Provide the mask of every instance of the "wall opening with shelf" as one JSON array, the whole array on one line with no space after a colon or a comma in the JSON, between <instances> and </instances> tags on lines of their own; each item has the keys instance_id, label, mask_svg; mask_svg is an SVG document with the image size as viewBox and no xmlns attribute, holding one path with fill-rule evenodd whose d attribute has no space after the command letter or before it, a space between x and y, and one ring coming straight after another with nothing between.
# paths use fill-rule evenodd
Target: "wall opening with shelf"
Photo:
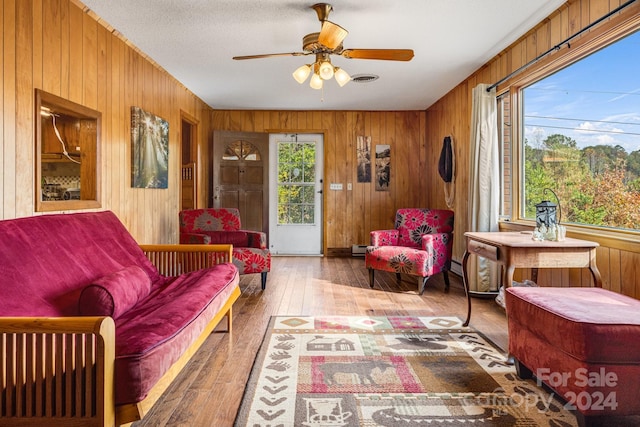
<instances>
[{"instance_id":1,"label":"wall opening with shelf","mask_svg":"<svg viewBox=\"0 0 640 427\"><path fill-rule=\"evenodd\" d=\"M101 122L101 113L97 111L49 93L36 89L36 182L41 184L36 186L36 211L76 210L101 207L99 194L100 184L100 166L99 162Z\"/></svg>"}]
</instances>

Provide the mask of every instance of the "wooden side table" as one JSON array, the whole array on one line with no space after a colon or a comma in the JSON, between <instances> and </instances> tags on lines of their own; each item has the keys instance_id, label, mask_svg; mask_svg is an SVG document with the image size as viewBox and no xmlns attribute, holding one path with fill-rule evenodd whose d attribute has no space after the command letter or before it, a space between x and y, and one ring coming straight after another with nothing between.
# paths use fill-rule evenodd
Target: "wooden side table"
<instances>
[{"instance_id":1,"label":"wooden side table","mask_svg":"<svg viewBox=\"0 0 640 427\"><path fill-rule=\"evenodd\" d=\"M539 268L588 268L593 276L595 287L602 287L602 279L596 265L596 248L600 245L594 242L570 238L560 241L533 241L531 233L513 232L466 232L466 249L462 260L463 282L468 304L468 312L464 327L469 324L471 313L471 297L469 291L467 266L469 255L474 254L499 263L502 267L502 283L505 288L511 286L515 268L533 268L534 282Z\"/></svg>"}]
</instances>

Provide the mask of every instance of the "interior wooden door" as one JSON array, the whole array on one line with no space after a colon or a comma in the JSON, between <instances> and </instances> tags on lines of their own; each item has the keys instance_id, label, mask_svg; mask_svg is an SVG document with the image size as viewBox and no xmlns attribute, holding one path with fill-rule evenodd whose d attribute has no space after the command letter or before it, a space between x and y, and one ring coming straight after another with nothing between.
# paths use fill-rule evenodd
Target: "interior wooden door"
<instances>
[{"instance_id":1,"label":"interior wooden door","mask_svg":"<svg viewBox=\"0 0 640 427\"><path fill-rule=\"evenodd\" d=\"M268 167L269 161L269 137L267 133L215 131L213 139L212 169L212 207L233 207L239 209L243 228L268 233L269 223L268 219L269 209L268 199L269 193Z\"/></svg>"},{"instance_id":2,"label":"interior wooden door","mask_svg":"<svg viewBox=\"0 0 640 427\"><path fill-rule=\"evenodd\" d=\"M188 116L183 111L182 115L181 126L181 210L192 209L198 208L198 188L197 184L198 170L196 161L197 157L196 150L197 122L195 119Z\"/></svg>"}]
</instances>

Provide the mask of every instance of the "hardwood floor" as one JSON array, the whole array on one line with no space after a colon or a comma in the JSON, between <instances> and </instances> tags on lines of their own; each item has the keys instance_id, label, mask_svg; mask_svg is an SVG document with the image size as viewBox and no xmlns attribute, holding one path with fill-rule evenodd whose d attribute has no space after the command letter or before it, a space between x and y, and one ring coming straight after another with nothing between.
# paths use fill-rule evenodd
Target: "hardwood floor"
<instances>
[{"instance_id":1,"label":"hardwood floor","mask_svg":"<svg viewBox=\"0 0 640 427\"><path fill-rule=\"evenodd\" d=\"M417 294L417 279L404 275L399 285L394 274L377 272L375 289L370 288L363 258L274 257L265 292L260 289L260 275L242 276L240 283L242 295L233 308L233 335L222 332L227 325L219 325L219 331L213 333L164 395L142 421L134 423L133 427L152 426L214 426L219 427L232 426L243 394L244 388L271 315L453 315L464 319L466 315L466 302L461 278L451 273L451 291L444 294L444 282L441 274L430 278L423 296ZM504 311L493 299L473 298L471 326L480 331L504 350L507 345L507 329Z\"/></svg>"}]
</instances>

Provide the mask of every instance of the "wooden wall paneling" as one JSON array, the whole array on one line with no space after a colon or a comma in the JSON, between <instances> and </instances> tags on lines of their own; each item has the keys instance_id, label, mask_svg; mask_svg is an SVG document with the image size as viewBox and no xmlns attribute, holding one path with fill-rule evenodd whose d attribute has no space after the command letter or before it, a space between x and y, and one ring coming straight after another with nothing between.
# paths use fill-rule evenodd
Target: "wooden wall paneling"
<instances>
[{"instance_id":1,"label":"wooden wall paneling","mask_svg":"<svg viewBox=\"0 0 640 427\"><path fill-rule=\"evenodd\" d=\"M600 246L596 249L596 256L598 269L601 275L603 284L602 283L602 287L606 289L611 289L610 267L610 249Z\"/></svg>"},{"instance_id":2,"label":"wooden wall paneling","mask_svg":"<svg viewBox=\"0 0 640 427\"><path fill-rule=\"evenodd\" d=\"M617 292L621 293L621 282L622 278L621 265L621 251L617 249L609 249L609 262L610 268L609 272L610 278L608 289Z\"/></svg>"},{"instance_id":3,"label":"wooden wall paneling","mask_svg":"<svg viewBox=\"0 0 640 427\"><path fill-rule=\"evenodd\" d=\"M378 112L371 112L371 128L370 132L371 136L371 182L367 184L363 184L370 197L369 207L370 225L369 230L375 230L382 229L381 226L383 223L381 219L380 200L379 193L375 191L375 146L381 142L382 113ZM370 236L366 236L366 240L360 243L365 244L370 244Z\"/></svg>"},{"instance_id":4,"label":"wooden wall paneling","mask_svg":"<svg viewBox=\"0 0 640 427\"><path fill-rule=\"evenodd\" d=\"M629 282L628 291L624 293L635 298L640 298L640 253L632 253L631 256L632 256L633 274L632 276L627 276L627 280L624 280Z\"/></svg>"},{"instance_id":5,"label":"wooden wall paneling","mask_svg":"<svg viewBox=\"0 0 640 427\"><path fill-rule=\"evenodd\" d=\"M539 27L537 32L536 30L531 30L526 38L526 41L524 45L525 53L524 55L525 59L525 64L528 63L536 58L537 54L538 40L537 41L538 35L538 31L543 28L544 27Z\"/></svg>"},{"instance_id":6,"label":"wooden wall paneling","mask_svg":"<svg viewBox=\"0 0 640 427\"><path fill-rule=\"evenodd\" d=\"M97 86L98 82L97 69L98 56L97 47L97 29L98 25L96 21L86 14L83 17L83 54L82 58L83 66L83 96L80 103L90 108L97 109Z\"/></svg>"},{"instance_id":7,"label":"wooden wall paneling","mask_svg":"<svg viewBox=\"0 0 640 427\"><path fill-rule=\"evenodd\" d=\"M12 142L16 140L16 24L15 18L16 10L15 1L5 1L3 13L3 41L4 45L3 60L3 112L4 116L3 131L3 142L4 146L2 151L3 171L3 198L2 215L15 216L16 210L15 202L16 198L16 183L17 179L16 172L15 155L16 145Z\"/></svg>"},{"instance_id":8,"label":"wooden wall paneling","mask_svg":"<svg viewBox=\"0 0 640 427\"><path fill-rule=\"evenodd\" d=\"M110 98L107 90L110 85L110 78L109 67L111 64L110 39L110 35L104 27L100 25L96 25L96 35L97 39L96 46L97 53L96 88L96 110L101 112L103 117L110 117ZM106 157L104 154L107 149L105 145L111 138L110 129L102 119L100 134L100 151L97 155L97 173L101 205L106 200L111 200L111 195L112 185L105 185L105 181L111 183L114 179L111 168L107 167L105 163Z\"/></svg>"},{"instance_id":9,"label":"wooden wall paneling","mask_svg":"<svg viewBox=\"0 0 640 427\"><path fill-rule=\"evenodd\" d=\"M59 78L60 82L60 96L68 99L69 93L69 87L71 83L69 79L69 75L71 59L70 54L70 11L72 7L70 3L65 2L61 4L60 11L60 18L61 22L60 37L61 42L60 51L60 74Z\"/></svg>"},{"instance_id":10,"label":"wooden wall paneling","mask_svg":"<svg viewBox=\"0 0 640 427\"><path fill-rule=\"evenodd\" d=\"M84 14L78 7L70 7L69 12L69 49L68 80L65 84L67 91L66 97L70 100L83 105L83 54L84 50L83 46L84 42L83 30L84 22Z\"/></svg>"},{"instance_id":11,"label":"wooden wall paneling","mask_svg":"<svg viewBox=\"0 0 640 427\"><path fill-rule=\"evenodd\" d=\"M34 98L32 90L32 74L22 71L32 69L32 60L31 51L33 31L31 25L32 10L30 2L19 2L16 6L16 124L16 138L15 159L16 169L22 169L26 165L33 165L34 151L34 139L33 134L34 130L32 118L34 114ZM25 211L34 204L34 192L29 190L34 187L34 174L25 175L15 181L16 188L15 211L20 212Z\"/></svg>"},{"instance_id":12,"label":"wooden wall paneling","mask_svg":"<svg viewBox=\"0 0 640 427\"><path fill-rule=\"evenodd\" d=\"M325 227L324 231L326 243L326 249L332 246L335 239L335 229L334 227L336 219L335 217L336 213L334 208L336 201L335 191L330 190L330 184L336 181L337 177L335 171L335 166L337 161L336 144L336 133L334 127L335 122L332 118L332 114L325 112L321 114L321 128L330 130L324 141L324 165L325 169L324 186L323 190L324 194L324 221Z\"/></svg>"},{"instance_id":13,"label":"wooden wall paneling","mask_svg":"<svg viewBox=\"0 0 640 427\"><path fill-rule=\"evenodd\" d=\"M61 94L60 72L61 56L61 21L60 16L61 2L57 0L43 2L43 89L48 92L60 96Z\"/></svg>"},{"instance_id":14,"label":"wooden wall paneling","mask_svg":"<svg viewBox=\"0 0 640 427\"><path fill-rule=\"evenodd\" d=\"M32 4L32 17L31 17L33 37L32 38L31 54L32 58L32 68L33 88L42 88L43 72L43 9L42 0L34 0Z\"/></svg>"},{"instance_id":15,"label":"wooden wall paneling","mask_svg":"<svg viewBox=\"0 0 640 427\"><path fill-rule=\"evenodd\" d=\"M636 269L634 264L635 260L634 254L626 251L621 251L621 270L622 278L621 282L620 291L623 294L633 296L635 293L635 281Z\"/></svg>"},{"instance_id":16,"label":"wooden wall paneling","mask_svg":"<svg viewBox=\"0 0 640 427\"><path fill-rule=\"evenodd\" d=\"M568 36L576 33L582 28L580 15L581 9L581 3L587 0L579 1L574 1L569 3L568 16Z\"/></svg>"},{"instance_id":17,"label":"wooden wall paneling","mask_svg":"<svg viewBox=\"0 0 640 427\"><path fill-rule=\"evenodd\" d=\"M397 208L406 207L413 207L413 194L417 192L420 174L413 166L411 159L414 159L418 157L419 142L414 139L416 135L407 128L408 124L405 119L406 115L401 112L394 113L395 131L395 150L394 168L397 172L393 188L396 199L395 204Z\"/></svg>"},{"instance_id":18,"label":"wooden wall paneling","mask_svg":"<svg viewBox=\"0 0 640 427\"><path fill-rule=\"evenodd\" d=\"M356 131L360 113L356 112L345 112L344 129L344 144L340 150L344 158L344 163L340 170L340 182L343 183L343 190L340 194L344 209L342 224L341 238L337 243L338 247L343 248L350 248L355 241L355 236L357 235L355 215L353 209L353 190L348 190L348 184L353 185L353 171L355 167L354 158Z\"/></svg>"}]
</instances>

